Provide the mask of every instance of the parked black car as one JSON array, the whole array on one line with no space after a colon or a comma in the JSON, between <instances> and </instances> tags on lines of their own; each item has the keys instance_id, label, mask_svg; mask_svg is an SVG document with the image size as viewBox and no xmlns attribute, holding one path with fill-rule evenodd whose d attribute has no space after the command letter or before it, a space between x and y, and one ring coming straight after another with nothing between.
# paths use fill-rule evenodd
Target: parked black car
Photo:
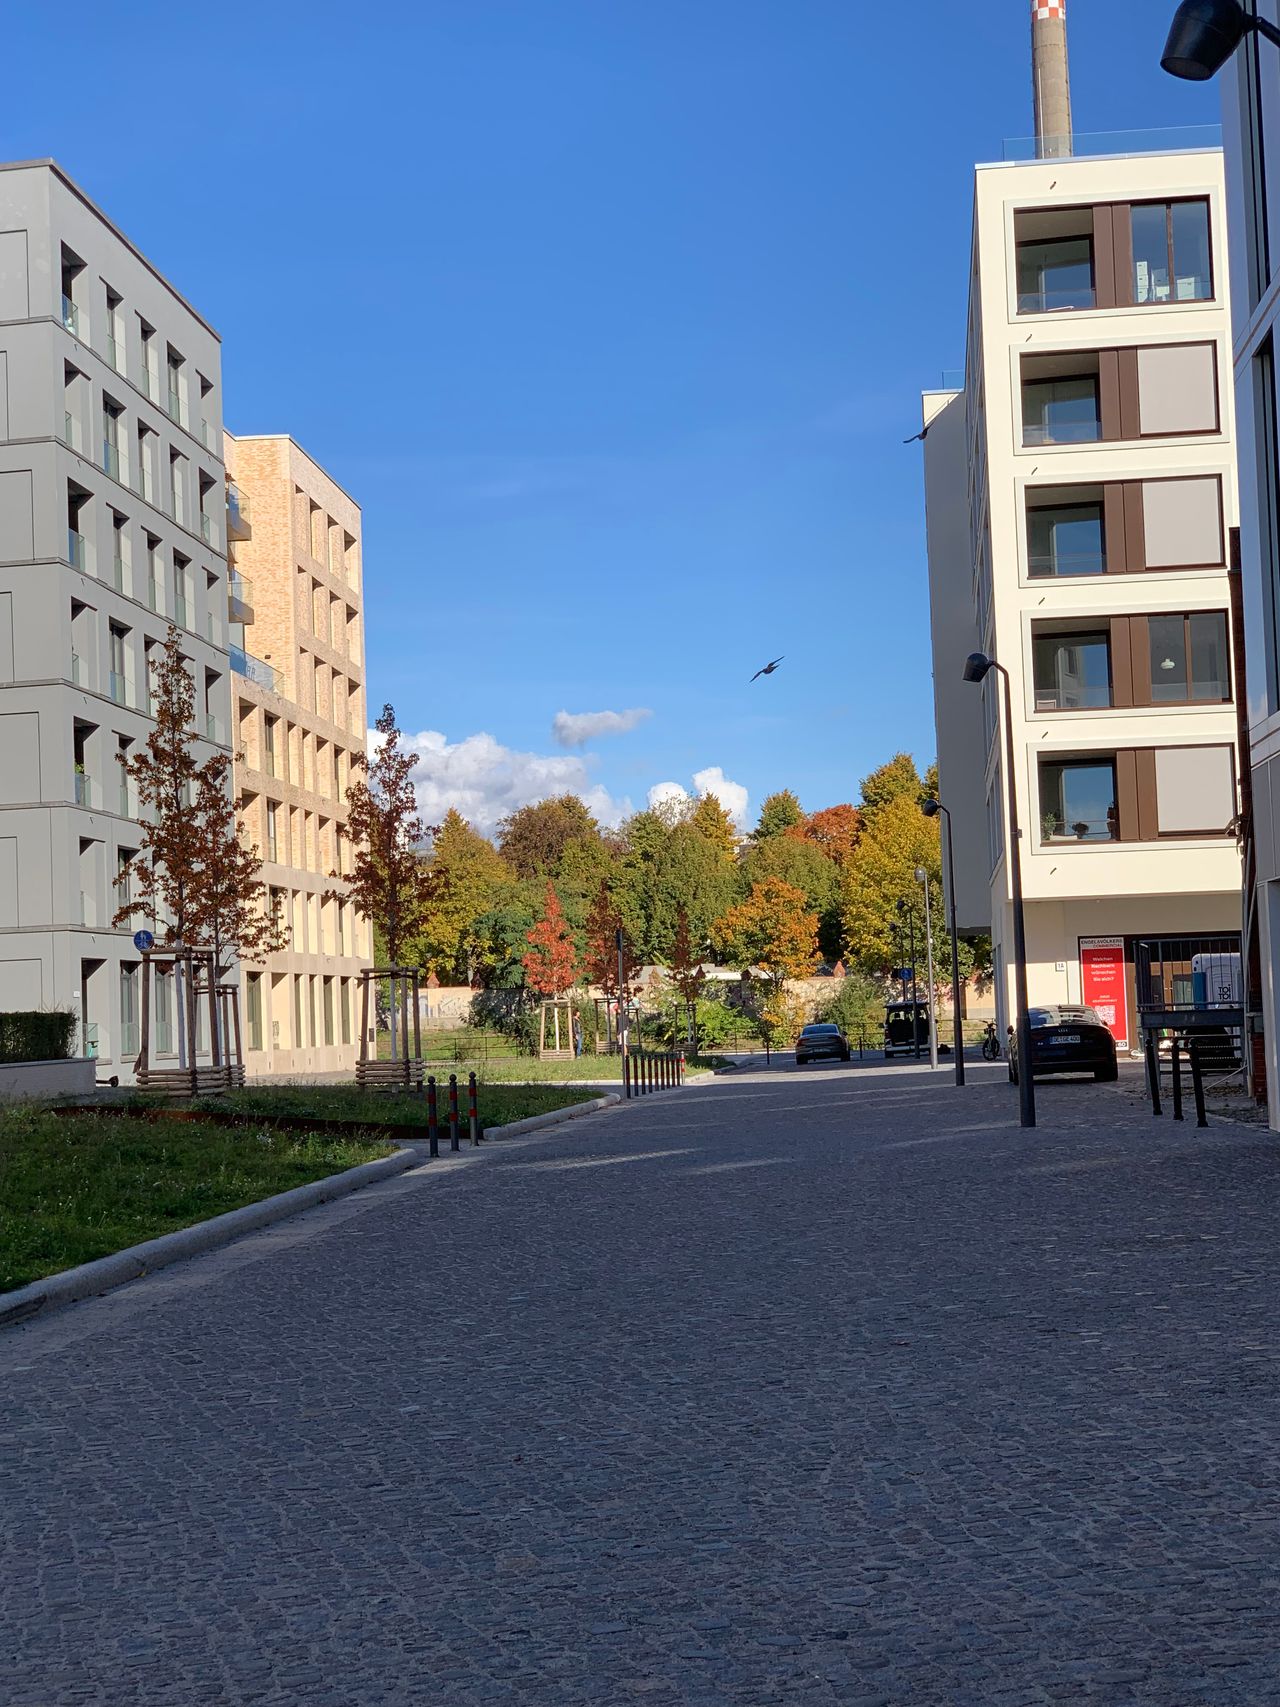
<instances>
[{"instance_id":1,"label":"parked black car","mask_svg":"<svg viewBox=\"0 0 1280 1707\"><path fill-rule=\"evenodd\" d=\"M1096 1081L1115 1081L1118 1075L1116 1045L1112 1034L1095 1010L1085 1007L1054 1006L1029 1009L1031 1068L1034 1080L1061 1073L1091 1073ZM1016 1031L1011 1031L1009 1038L1009 1080L1018 1084L1020 1070Z\"/></svg>"},{"instance_id":2,"label":"parked black car","mask_svg":"<svg viewBox=\"0 0 1280 1707\"><path fill-rule=\"evenodd\" d=\"M850 1046L846 1037L836 1024L820 1024L805 1025L796 1043L795 1058L797 1065L802 1065L814 1060L834 1058L848 1063L851 1058Z\"/></svg>"}]
</instances>

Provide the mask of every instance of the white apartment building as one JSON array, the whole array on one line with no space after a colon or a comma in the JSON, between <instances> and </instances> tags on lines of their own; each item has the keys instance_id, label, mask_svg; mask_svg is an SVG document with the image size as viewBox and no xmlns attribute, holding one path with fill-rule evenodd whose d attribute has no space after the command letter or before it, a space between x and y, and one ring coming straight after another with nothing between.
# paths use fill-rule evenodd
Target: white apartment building
<instances>
[{"instance_id":1,"label":"white apartment building","mask_svg":"<svg viewBox=\"0 0 1280 1707\"><path fill-rule=\"evenodd\" d=\"M1261 1019L1266 1039L1253 1052L1255 1087L1267 1089L1270 1127L1280 1130L1280 771L1280 397L1277 385L1277 349L1280 297L1280 51L1251 34L1222 73L1231 249L1235 395L1239 436L1241 562L1248 689L1247 709L1252 786L1244 801L1250 828L1246 919L1249 967L1248 1000L1251 1020ZM1280 24L1277 0L1245 0L1246 13Z\"/></svg>"},{"instance_id":2,"label":"white apartment building","mask_svg":"<svg viewBox=\"0 0 1280 1707\"><path fill-rule=\"evenodd\" d=\"M149 660L172 620L186 631L204 742L226 745L230 718L220 342L212 328L52 161L0 165L0 1010L74 1007L82 1021L82 1046L109 1072L128 1080L138 1045L138 962L130 928L112 929L118 869L140 845L135 803L118 762L149 733ZM156 1043L163 1053L172 1022L163 989L157 994Z\"/></svg>"},{"instance_id":3,"label":"white apartment building","mask_svg":"<svg viewBox=\"0 0 1280 1707\"><path fill-rule=\"evenodd\" d=\"M926 482L936 713L942 800L953 812L960 928L992 930L1001 1025L1014 1014L1006 774L995 671L977 689L961 679L967 653L982 650L1009 670L1032 1004L1091 1003L1108 1019L1123 1051L1140 1048L1140 1009L1190 1004L1201 954L1239 952L1241 917L1237 814L1235 674L1228 555L1237 506L1222 153L1217 148L1068 157L979 166L976 177L965 388L925 394Z\"/></svg>"}]
</instances>

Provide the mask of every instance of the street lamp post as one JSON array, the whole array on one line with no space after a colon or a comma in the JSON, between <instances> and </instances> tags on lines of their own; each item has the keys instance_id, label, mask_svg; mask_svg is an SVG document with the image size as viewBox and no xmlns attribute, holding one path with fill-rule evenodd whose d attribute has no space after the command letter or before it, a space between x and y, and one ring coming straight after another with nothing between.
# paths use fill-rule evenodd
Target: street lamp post
<instances>
[{"instance_id":1,"label":"street lamp post","mask_svg":"<svg viewBox=\"0 0 1280 1707\"><path fill-rule=\"evenodd\" d=\"M967 658L963 673L964 681L975 684L981 683L990 671L995 670L1002 679L1005 734L1005 759L1009 820L1009 861L1013 916L1018 1072L1020 1119L1023 1128L1034 1128L1036 1124L1034 1089L1030 1047L1029 1002L1027 982L1025 918L1022 887L1021 854L1016 784L1016 760L1013 735L1011 682L1007 669L983 653L973 653Z\"/></svg>"},{"instance_id":2,"label":"street lamp post","mask_svg":"<svg viewBox=\"0 0 1280 1707\"><path fill-rule=\"evenodd\" d=\"M953 1001L953 1024L956 1085L962 1088L965 1084L963 1026L962 1022L954 862L953 829L950 811L937 800L929 799L922 804L924 816L931 818L941 814L945 820L947 832L946 841L949 901L949 928L951 955Z\"/></svg>"},{"instance_id":3,"label":"street lamp post","mask_svg":"<svg viewBox=\"0 0 1280 1707\"><path fill-rule=\"evenodd\" d=\"M930 1062L931 1070L936 1070L938 1062L937 1039L935 1017L935 984L930 900L927 869L918 866L915 874L924 889L927 962L927 980Z\"/></svg>"},{"instance_id":4,"label":"street lamp post","mask_svg":"<svg viewBox=\"0 0 1280 1707\"><path fill-rule=\"evenodd\" d=\"M910 997L912 1008L911 1020L913 1031L915 1059L920 1059L920 1042L918 1032L918 995L915 956L914 925L914 912L910 904L904 901L899 901L898 908L901 915L906 915L909 943Z\"/></svg>"}]
</instances>

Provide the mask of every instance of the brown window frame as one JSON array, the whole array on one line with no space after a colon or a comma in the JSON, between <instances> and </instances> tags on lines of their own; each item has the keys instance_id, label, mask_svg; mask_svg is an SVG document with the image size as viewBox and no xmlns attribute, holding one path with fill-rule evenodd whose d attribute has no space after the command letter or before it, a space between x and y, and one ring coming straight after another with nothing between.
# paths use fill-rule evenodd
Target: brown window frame
<instances>
[{"instance_id":1,"label":"brown window frame","mask_svg":"<svg viewBox=\"0 0 1280 1707\"><path fill-rule=\"evenodd\" d=\"M1060 849L1076 839L1068 836L1048 838L1043 833L1044 812L1040 808L1044 765L1056 764L1112 762L1115 774L1116 836L1110 839L1098 838L1078 845L1112 847L1119 843L1226 841L1232 830L1161 831L1159 824L1156 761L1158 747L1105 748L1095 752L1038 754L1036 767L1039 849ZM1234 742L1221 740L1177 744L1178 749L1225 749L1230 756L1232 796L1239 802L1238 759Z\"/></svg>"},{"instance_id":2,"label":"brown window frame","mask_svg":"<svg viewBox=\"0 0 1280 1707\"><path fill-rule=\"evenodd\" d=\"M1172 306L1184 308L1217 302L1218 273L1214 241L1211 198L1207 195L1195 196L1155 197L1127 203L1113 204L1113 217L1122 212L1128 217L1123 221L1127 239L1127 272L1122 275L1117 264L1117 305L1156 309L1162 309ZM1136 302L1132 240L1132 215L1136 208L1161 207L1165 208L1166 254L1170 279L1175 278L1173 232L1172 223L1174 206L1198 204L1205 208L1207 218L1210 295L1204 298L1176 299L1172 294L1163 302L1155 300L1140 303ZM1119 286L1123 277L1126 292L1122 295ZM1117 245L1116 262L1121 259Z\"/></svg>"},{"instance_id":3,"label":"brown window frame","mask_svg":"<svg viewBox=\"0 0 1280 1707\"><path fill-rule=\"evenodd\" d=\"M1132 703L1139 706L1198 707L1220 708L1234 704L1234 677L1230 613L1226 607L1209 607L1191 611L1151 612L1128 619L1132 640L1133 677L1135 698ZM1218 616L1223 619L1226 632L1226 653L1228 692L1225 698L1216 700L1194 698L1191 690L1193 684L1190 622L1196 616ZM1152 618L1174 619L1182 616L1186 674L1187 696L1183 699L1154 700L1151 693L1150 622ZM1144 661L1143 670L1139 676L1138 664L1141 657Z\"/></svg>"},{"instance_id":4,"label":"brown window frame","mask_svg":"<svg viewBox=\"0 0 1280 1707\"><path fill-rule=\"evenodd\" d=\"M1168 475L1129 481L1079 481L1063 485L1049 484L1026 487L1023 502L1028 581L1041 582L1094 579L1117 574L1195 574L1227 569L1227 544L1225 504L1222 474L1204 476ZM1221 560L1216 563L1151 566L1147 565L1143 489L1147 486L1192 478L1212 478L1217 485L1218 531L1223 547ZM1053 503L1038 504L1033 500L1037 492L1069 493L1073 486L1102 491L1103 541L1106 569L1093 576L1063 577L1030 574L1030 513L1037 509L1067 509L1073 507L1070 497L1058 496ZM1095 500L1081 500L1082 507Z\"/></svg>"}]
</instances>

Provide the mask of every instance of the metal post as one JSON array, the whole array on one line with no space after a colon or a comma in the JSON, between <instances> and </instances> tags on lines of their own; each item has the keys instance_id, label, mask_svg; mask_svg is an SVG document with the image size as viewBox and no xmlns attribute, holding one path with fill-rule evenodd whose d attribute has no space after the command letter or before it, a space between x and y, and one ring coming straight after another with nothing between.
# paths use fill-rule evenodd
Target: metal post
<instances>
[{"instance_id":1,"label":"metal post","mask_svg":"<svg viewBox=\"0 0 1280 1707\"><path fill-rule=\"evenodd\" d=\"M428 1127L429 1153L434 1160L439 1157L439 1138L438 1115L437 1082L434 1075L429 1075L427 1081Z\"/></svg>"},{"instance_id":2,"label":"metal post","mask_svg":"<svg viewBox=\"0 0 1280 1707\"><path fill-rule=\"evenodd\" d=\"M907 914L909 937L909 956L911 980L911 993L914 1048L914 1056L918 1061L921 1054L918 1030L918 988L916 972L916 955L914 939L914 910L908 905Z\"/></svg>"},{"instance_id":3,"label":"metal post","mask_svg":"<svg viewBox=\"0 0 1280 1707\"><path fill-rule=\"evenodd\" d=\"M1009 816L1009 859L1013 915L1017 1040L1018 1044L1020 1121L1022 1128L1036 1127L1035 1101L1030 1032L1025 915L1022 884L1021 847L1017 802L1016 765L1012 710L1012 697L1009 673L1002 665L992 662L1002 679L1005 720L1005 762Z\"/></svg>"},{"instance_id":4,"label":"metal post","mask_svg":"<svg viewBox=\"0 0 1280 1707\"><path fill-rule=\"evenodd\" d=\"M926 942L927 956L927 981L930 1057L931 1070L936 1070L938 1063L935 1006L935 984L930 899L927 870L922 866L916 875L922 879L925 901Z\"/></svg>"},{"instance_id":5,"label":"metal post","mask_svg":"<svg viewBox=\"0 0 1280 1707\"><path fill-rule=\"evenodd\" d=\"M1191 1067L1193 1089L1197 1119L1197 1128L1204 1129L1208 1127L1204 1088L1203 1073L1198 1040L1191 1040L1188 1051Z\"/></svg>"},{"instance_id":6,"label":"metal post","mask_svg":"<svg viewBox=\"0 0 1280 1707\"><path fill-rule=\"evenodd\" d=\"M617 1013L616 1018L619 1046L624 1062L624 1078L626 1075L626 1061L629 1051L628 1047L629 1041L624 1001L624 941L622 928L616 929L617 979Z\"/></svg>"},{"instance_id":7,"label":"metal post","mask_svg":"<svg viewBox=\"0 0 1280 1707\"><path fill-rule=\"evenodd\" d=\"M1172 1055L1173 1120L1178 1121L1184 1120L1181 1075L1181 1048L1179 1039L1175 1036L1173 1042Z\"/></svg>"},{"instance_id":8,"label":"metal post","mask_svg":"<svg viewBox=\"0 0 1280 1707\"><path fill-rule=\"evenodd\" d=\"M456 1074L451 1074L448 1081L449 1101L449 1109L450 1147L451 1151L456 1152L460 1150L458 1087Z\"/></svg>"},{"instance_id":9,"label":"metal post","mask_svg":"<svg viewBox=\"0 0 1280 1707\"><path fill-rule=\"evenodd\" d=\"M624 1050L622 1057L624 1100L630 1100L632 1095L629 1059Z\"/></svg>"},{"instance_id":10,"label":"metal post","mask_svg":"<svg viewBox=\"0 0 1280 1707\"><path fill-rule=\"evenodd\" d=\"M945 820L948 879L948 900L953 996L953 1044L955 1052L955 1080L958 1087L965 1086L964 1048L956 905L956 894L952 819L949 810L939 802L938 807Z\"/></svg>"},{"instance_id":11,"label":"metal post","mask_svg":"<svg viewBox=\"0 0 1280 1707\"><path fill-rule=\"evenodd\" d=\"M1162 1113L1161 1093L1160 1088L1158 1047L1154 1032L1149 1031L1147 1035L1146 1048L1146 1062L1148 1081L1151 1096L1153 1117L1160 1117Z\"/></svg>"},{"instance_id":12,"label":"metal post","mask_svg":"<svg viewBox=\"0 0 1280 1707\"><path fill-rule=\"evenodd\" d=\"M478 1098L477 1075L473 1070L468 1076L468 1111L470 1138L473 1147L478 1146L480 1139L480 1135L478 1111Z\"/></svg>"}]
</instances>

